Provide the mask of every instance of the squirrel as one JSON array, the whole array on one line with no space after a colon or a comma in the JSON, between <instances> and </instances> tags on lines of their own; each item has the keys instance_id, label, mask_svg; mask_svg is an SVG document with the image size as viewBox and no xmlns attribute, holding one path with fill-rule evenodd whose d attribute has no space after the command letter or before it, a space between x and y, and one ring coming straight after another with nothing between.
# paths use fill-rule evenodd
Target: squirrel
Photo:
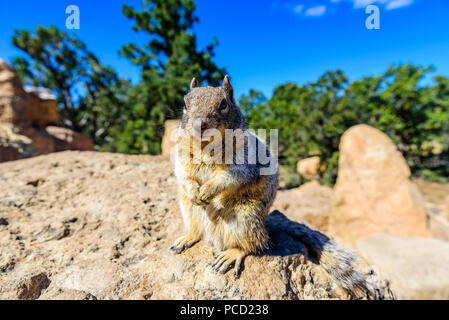
<instances>
[{"instance_id":1,"label":"squirrel","mask_svg":"<svg viewBox=\"0 0 449 320\"><path fill-rule=\"evenodd\" d=\"M247 255L260 253L268 247L269 237L265 225L265 220L276 195L278 184L277 161L273 171L268 174L260 174L265 166L259 161L250 164L249 158L251 151L247 143L236 143L233 137L230 143L233 148L229 161L222 161L225 154L223 144L230 139L222 139L227 130L242 130L250 138L257 138L257 147L272 161L273 157L264 143L252 133L247 130L248 126L234 99L230 78L226 74L221 87L197 87L197 82L194 77L190 84L190 91L184 98L185 104L174 148L174 169L178 184L178 192L181 211L187 234L177 239L170 249L179 254L201 240L205 240L221 252L212 265L215 270L225 274L234 264L234 275L239 276L242 261ZM363 289L365 285L363 275L351 266L355 258L351 251L341 248L337 244L320 233L301 232L301 228L298 235L308 249L312 249L319 258L320 263L338 285L350 292L354 289ZM197 150L201 150L201 156L196 158L194 154L195 137L203 133L208 129L215 129L218 134L209 139L199 138ZM205 152L207 144L215 144L218 149L218 154ZM237 162L238 151L243 151L243 157ZM195 126L195 120L200 122Z\"/></svg>"}]
</instances>

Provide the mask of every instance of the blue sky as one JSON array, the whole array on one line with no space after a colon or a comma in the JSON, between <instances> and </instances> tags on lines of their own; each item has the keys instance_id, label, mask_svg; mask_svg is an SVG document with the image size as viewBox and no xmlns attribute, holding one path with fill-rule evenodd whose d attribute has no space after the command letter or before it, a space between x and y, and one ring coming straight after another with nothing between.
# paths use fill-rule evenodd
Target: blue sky
<instances>
[{"instance_id":1,"label":"blue sky","mask_svg":"<svg viewBox=\"0 0 449 320\"><path fill-rule=\"evenodd\" d=\"M269 96L276 85L290 81L300 84L314 80L326 70L343 69L350 79L382 73L392 63L411 63L435 66L438 73L449 77L449 0L248 0L229 0L225 1L197 0L197 13L201 22L195 26L199 46L204 47L216 36L219 42L215 60L219 66L225 66L229 72L237 97L252 88L260 90ZM122 45L131 42L143 44L148 38L131 30L132 22L124 17L121 12L122 2L139 6L140 0L43 0L39 1L25 0L0 0L0 57L9 60L20 52L11 46L11 36L15 28L35 29L39 23L46 26L53 24L60 28L65 28L65 8L71 4L79 5L81 13L81 29L75 32L104 63L115 68L121 76L137 81L140 72L125 59L118 56L118 51ZM380 10L380 30L369 30L364 26L367 15L364 8L370 4L376 4Z\"/></svg>"}]
</instances>

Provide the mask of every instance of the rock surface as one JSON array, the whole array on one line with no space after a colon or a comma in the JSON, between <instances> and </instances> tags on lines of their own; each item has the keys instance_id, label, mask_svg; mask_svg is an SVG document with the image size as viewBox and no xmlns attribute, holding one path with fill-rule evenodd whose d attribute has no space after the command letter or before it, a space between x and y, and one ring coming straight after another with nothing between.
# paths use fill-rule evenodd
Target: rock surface
<instances>
[{"instance_id":1,"label":"rock surface","mask_svg":"<svg viewBox=\"0 0 449 320\"><path fill-rule=\"evenodd\" d=\"M0 162L14 160L64 150L93 150L94 146L91 139L71 130L47 125L51 124L55 124L59 122L59 116L56 98L52 95L48 89L29 87L24 89L16 71L0 58Z\"/></svg>"},{"instance_id":2,"label":"rock surface","mask_svg":"<svg viewBox=\"0 0 449 320\"><path fill-rule=\"evenodd\" d=\"M232 272L222 275L215 272L210 265L216 252L202 242L180 255L171 254L169 247L183 232L183 225L176 198L176 187L171 164L167 157L133 156L103 153L67 151L0 164L0 299L223 299L348 299L348 295L336 286L321 267L308 256L304 244L282 228L288 225L290 229L297 225L278 212L272 214L266 222L272 239L271 249L260 256L247 256L240 278L235 279ZM371 273L368 266L361 266L373 288L371 298L391 298L387 283Z\"/></svg>"},{"instance_id":3,"label":"rock surface","mask_svg":"<svg viewBox=\"0 0 449 320\"><path fill-rule=\"evenodd\" d=\"M341 140L339 166L337 182L334 189L336 202L331 218L331 234L344 241L352 244L358 239L377 233L385 233L399 236L418 237L425 237L429 235L427 230L426 213L423 199L416 187L410 180L410 170L406 162L393 143L384 133L367 125L357 125L346 131Z\"/></svg>"},{"instance_id":4,"label":"rock surface","mask_svg":"<svg viewBox=\"0 0 449 320\"><path fill-rule=\"evenodd\" d=\"M362 239L357 242L357 248L362 254L373 266L377 267L379 272L391 280L391 286L399 299L449 299L449 242L434 239L420 238L404 238L383 234L377 234L368 238Z\"/></svg>"}]
</instances>

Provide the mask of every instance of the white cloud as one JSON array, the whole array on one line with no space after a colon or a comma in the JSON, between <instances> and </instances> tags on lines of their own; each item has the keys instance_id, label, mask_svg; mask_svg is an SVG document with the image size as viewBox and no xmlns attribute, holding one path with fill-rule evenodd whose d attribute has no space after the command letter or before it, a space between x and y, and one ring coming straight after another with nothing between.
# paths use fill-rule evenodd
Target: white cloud
<instances>
[{"instance_id":1,"label":"white cloud","mask_svg":"<svg viewBox=\"0 0 449 320\"><path fill-rule=\"evenodd\" d=\"M387 10L391 10L402 7L410 5L413 3L413 0L349 0L353 2L355 8L366 8L368 5L375 4L385 5L385 9Z\"/></svg>"},{"instance_id":2,"label":"white cloud","mask_svg":"<svg viewBox=\"0 0 449 320\"><path fill-rule=\"evenodd\" d=\"M411 5L413 2L413 0L392 0L387 3L386 8L387 10L391 10L407 6Z\"/></svg>"},{"instance_id":3,"label":"white cloud","mask_svg":"<svg viewBox=\"0 0 449 320\"><path fill-rule=\"evenodd\" d=\"M371 4L378 3L384 3L390 0L352 0L355 8L364 8Z\"/></svg>"},{"instance_id":4,"label":"white cloud","mask_svg":"<svg viewBox=\"0 0 449 320\"><path fill-rule=\"evenodd\" d=\"M320 6L318 6L309 8L305 11L305 15L307 16L311 16L318 17L324 15L326 11L326 6L322 5Z\"/></svg>"}]
</instances>

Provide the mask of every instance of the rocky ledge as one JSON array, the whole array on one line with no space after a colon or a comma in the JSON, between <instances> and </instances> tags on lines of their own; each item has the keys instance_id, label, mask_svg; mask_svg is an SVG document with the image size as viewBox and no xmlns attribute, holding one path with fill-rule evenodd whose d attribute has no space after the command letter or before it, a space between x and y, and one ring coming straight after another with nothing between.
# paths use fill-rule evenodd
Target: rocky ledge
<instances>
[{"instance_id":1,"label":"rocky ledge","mask_svg":"<svg viewBox=\"0 0 449 320\"><path fill-rule=\"evenodd\" d=\"M67 151L0 164L0 299L254 299L334 299L367 298L384 299L393 297L387 282L381 279L366 265L359 263L370 284L370 290L357 297L352 297L334 284L316 260L309 259L305 245L288 230L304 226L289 220L280 211L273 212L266 222L272 238L271 250L261 255L247 257L240 277L236 279L230 271L224 275L215 272L210 265L215 253L208 245L201 242L181 255L174 255L168 248L184 230L176 198L176 186L170 162L167 157L133 156L90 152Z\"/></svg>"}]
</instances>

